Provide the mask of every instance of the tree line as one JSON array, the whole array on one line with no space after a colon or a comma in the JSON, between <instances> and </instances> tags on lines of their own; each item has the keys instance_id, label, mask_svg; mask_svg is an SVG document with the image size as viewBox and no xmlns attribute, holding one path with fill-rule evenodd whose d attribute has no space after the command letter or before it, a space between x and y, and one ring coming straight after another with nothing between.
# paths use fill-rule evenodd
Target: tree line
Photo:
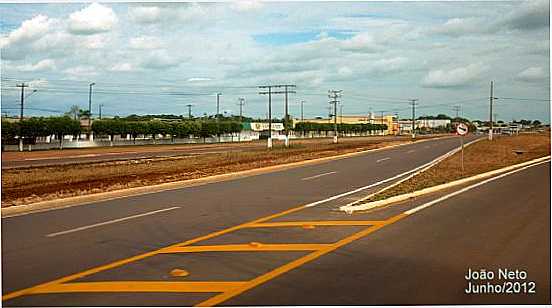
<instances>
[{"instance_id":1,"label":"tree line","mask_svg":"<svg viewBox=\"0 0 552 308\"><path fill-rule=\"evenodd\" d=\"M372 124L368 123L366 124L337 124L337 128L338 132L343 133L360 133L376 131L380 131L387 130L387 124ZM315 132L319 133L323 132L334 131L335 128L333 123L322 123L304 122L300 122L295 125L294 131L299 131L304 133L309 132Z\"/></svg>"}]
</instances>

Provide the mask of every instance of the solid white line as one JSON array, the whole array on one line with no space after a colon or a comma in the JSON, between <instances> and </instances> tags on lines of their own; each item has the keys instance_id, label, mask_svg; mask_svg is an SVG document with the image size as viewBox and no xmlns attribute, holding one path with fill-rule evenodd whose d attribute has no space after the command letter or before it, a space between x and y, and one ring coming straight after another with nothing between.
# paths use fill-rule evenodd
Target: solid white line
<instances>
[{"instance_id":1,"label":"solid white line","mask_svg":"<svg viewBox=\"0 0 552 308\"><path fill-rule=\"evenodd\" d=\"M172 207L170 208L169 208L153 211L121 218L103 222L85 226L54 233L47 234L46 237L53 237L57 236L71 233L86 230L92 228L120 222L132 219L150 215L158 213L172 210L180 208L181 207Z\"/></svg>"},{"instance_id":2,"label":"solid white line","mask_svg":"<svg viewBox=\"0 0 552 308\"><path fill-rule=\"evenodd\" d=\"M388 160L391 158L389 157L385 157L387 158L383 158L376 161L378 163L383 161Z\"/></svg>"},{"instance_id":3,"label":"solid white line","mask_svg":"<svg viewBox=\"0 0 552 308\"><path fill-rule=\"evenodd\" d=\"M523 167L497 176L477 183L454 192L431 201L409 210L404 212L404 214L410 215L429 207L434 205L440 202L470 190L480 186L499 179L520 171L545 163L549 163L551 160L545 160L547 161L540 162Z\"/></svg>"},{"instance_id":4,"label":"solid white line","mask_svg":"<svg viewBox=\"0 0 552 308\"><path fill-rule=\"evenodd\" d=\"M309 180L317 178L328 175L337 173L337 171L331 171L333 172L322 173L324 174L320 174L313 176L300 179L302 180Z\"/></svg>"}]
</instances>

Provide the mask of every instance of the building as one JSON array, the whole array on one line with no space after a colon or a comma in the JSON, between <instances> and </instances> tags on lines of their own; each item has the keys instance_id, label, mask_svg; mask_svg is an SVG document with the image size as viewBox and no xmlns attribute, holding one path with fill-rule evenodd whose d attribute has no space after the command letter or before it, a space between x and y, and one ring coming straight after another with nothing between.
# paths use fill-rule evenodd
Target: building
<instances>
[{"instance_id":1,"label":"building","mask_svg":"<svg viewBox=\"0 0 552 308\"><path fill-rule=\"evenodd\" d=\"M417 119L415 122L415 130L427 130L445 128L451 125L451 119ZM399 120L398 123L399 129L401 134L412 134L412 120Z\"/></svg>"}]
</instances>

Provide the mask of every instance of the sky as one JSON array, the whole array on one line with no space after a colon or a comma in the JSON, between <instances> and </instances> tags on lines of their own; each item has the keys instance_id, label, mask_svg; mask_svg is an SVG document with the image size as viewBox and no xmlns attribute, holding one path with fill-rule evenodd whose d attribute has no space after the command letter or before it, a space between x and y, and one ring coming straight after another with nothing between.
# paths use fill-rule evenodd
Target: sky
<instances>
[{"instance_id":1,"label":"sky","mask_svg":"<svg viewBox=\"0 0 552 308\"><path fill-rule=\"evenodd\" d=\"M490 80L494 80L494 111L497 120L537 119L550 123L550 43L549 4L548 0L491 2L267 2L245 0L236 2L162 3L52 3L18 4L0 3L1 113L19 115L20 88L15 86L23 81L31 86L26 88L25 115L61 115L74 104L88 110L89 83L94 83L92 97L92 114L96 115L101 104L103 116L138 114L188 114L188 104L195 116L216 114L216 93L220 93L220 113L239 114L238 98L245 98L244 115L266 118L268 97L258 93L261 85L296 84L295 92L288 95L290 115L300 117L300 101L304 101L304 117L328 116L328 90L343 90L340 104L344 115L389 114L397 113L402 119L411 117L410 99L418 99L416 115L456 114L454 106L460 106L459 115L473 119L489 119ZM285 95L277 94L272 97L273 117L283 117Z\"/></svg>"}]
</instances>

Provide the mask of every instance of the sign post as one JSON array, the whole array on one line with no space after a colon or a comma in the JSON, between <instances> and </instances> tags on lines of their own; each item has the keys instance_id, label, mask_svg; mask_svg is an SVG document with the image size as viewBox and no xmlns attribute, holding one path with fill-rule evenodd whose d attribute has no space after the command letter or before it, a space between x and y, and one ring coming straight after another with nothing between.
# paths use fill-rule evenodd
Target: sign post
<instances>
[{"instance_id":1,"label":"sign post","mask_svg":"<svg viewBox=\"0 0 552 308\"><path fill-rule=\"evenodd\" d=\"M464 171L464 139L463 141L464 135L466 135L468 132L468 128L466 124L462 123L459 123L456 129L457 133L460 137L461 143L461 168L462 174Z\"/></svg>"}]
</instances>

